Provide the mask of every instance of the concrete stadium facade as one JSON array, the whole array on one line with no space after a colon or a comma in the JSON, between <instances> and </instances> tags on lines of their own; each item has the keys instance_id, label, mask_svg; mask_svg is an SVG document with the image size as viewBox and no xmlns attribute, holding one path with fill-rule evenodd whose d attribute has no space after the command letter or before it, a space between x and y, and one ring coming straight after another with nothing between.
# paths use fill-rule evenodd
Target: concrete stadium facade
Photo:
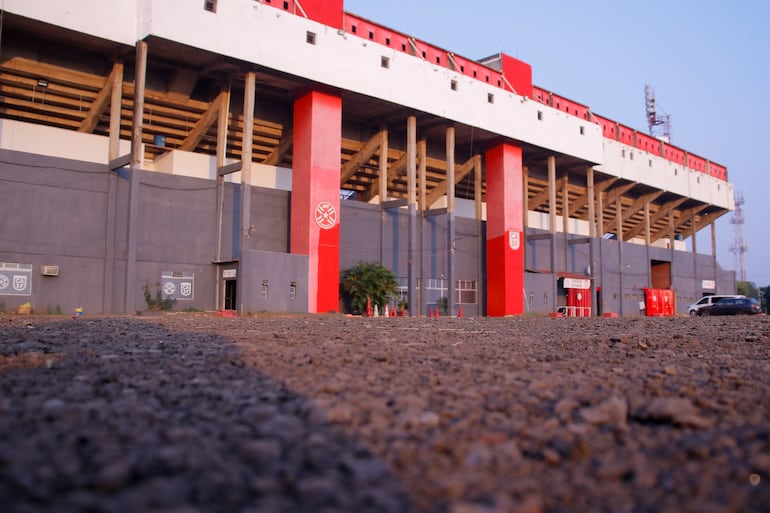
<instances>
[{"instance_id":1,"label":"concrete stadium facade","mask_svg":"<svg viewBox=\"0 0 770 513\"><path fill-rule=\"evenodd\" d=\"M532 85L530 65L501 54L475 62L344 11L343 2L243 0L227 2L189 0L83 1L73 4L5 0L2 25L0 131L0 308L11 309L29 300L37 311L132 313L145 308L144 290L176 298L175 309L301 312L322 313L344 309L339 290L339 271L363 261L380 263L394 271L411 315L425 315L445 298L449 314L502 316L563 311L569 315L634 314L662 298L673 305L661 315L680 312L704 294L735 292L735 276L716 261L714 221L733 209L733 190L723 166L595 114L588 107ZM698 253L696 233L711 228L711 253Z\"/></svg>"}]
</instances>

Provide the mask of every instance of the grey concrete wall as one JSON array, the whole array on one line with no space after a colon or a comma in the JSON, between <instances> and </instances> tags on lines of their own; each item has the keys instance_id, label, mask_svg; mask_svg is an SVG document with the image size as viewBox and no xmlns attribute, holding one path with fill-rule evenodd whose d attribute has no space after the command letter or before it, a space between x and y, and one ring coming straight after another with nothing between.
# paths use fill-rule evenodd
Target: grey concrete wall
<instances>
[{"instance_id":1,"label":"grey concrete wall","mask_svg":"<svg viewBox=\"0 0 770 513\"><path fill-rule=\"evenodd\" d=\"M601 291L594 306L597 313L613 312L625 315L639 315L639 302L645 299L644 289L651 287L651 261L669 262L671 266L672 286L676 293L676 313L685 314L687 306L708 293L734 293L736 288L734 272L724 270L711 255L693 255L692 253L628 243L620 244L615 240L598 239L594 241L594 262L591 266L589 244L583 242L577 237L556 233L554 247L556 273L565 273L583 276L592 268L595 287ZM550 306L562 304L559 297L554 304L549 300L539 300L553 294L554 287L551 275L551 239L527 240L526 267L532 272L525 274L525 285L528 311L544 313L551 311ZM703 279L717 281L717 290L705 290L702 286ZM544 235L546 231L528 230L529 235ZM565 291L559 288L557 282L557 293L560 297Z\"/></svg>"},{"instance_id":2,"label":"grey concrete wall","mask_svg":"<svg viewBox=\"0 0 770 513\"><path fill-rule=\"evenodd\" d=\"M303 255L295 255L251 250L245 252L243 265L249 266L251 270L252 283L242 289L245 295L243 299L244 310L248 312L308 312L308 257ZM292 284L296 285L295 295L293 299L290 292Z\"/></svg>"},{"instance_id":3,"label":"grey concrete wall","mask_svg":"<svg viewBox=\"0 0 770 513\"><path fill-rule=\"evenodd\" d=\"M16 296L0 295L0 308L12 310L29 300L37 313L58 312L70 314L81 305L87 311L100 312L103 301L103 291L107 193L106 170L101 166L60 159L43 158L32 154L0 150L0 261L32 264L31 296ZM60 273L58 277L41 276L40 265L59 265Z\"/></svg>"},{"instance_id":4,"label":"grey concrete wall","mask_svg":"<svg viewBox=\"0 0 770 513\"><path fill-rule=\"evenodd\" d=\"M341 247L340 266L341 270L354 266L361 261L379 263L391 270L397 278L405 283L409 272L408 231L408 214L405 209L392 209L382 210L379 206L352 201L343 201L341 211ZM444 286L448 288L449 253L447 222L447 215L441 215L424 217L418 213L417 224L418 234L413 271L421 283L426 283L430 280L444 280ZM483 315L483 298L485 294L482 272L482 225L477 221L465 218L455 218L455 280L468 280L477 282L476 304L462 303L463 316ZM420 305L410 305L411 314L426 315L429 307L435 305L438 291L429 291L426 286L420 295Z\"/></svg>"},{"instance_id":5,"label":"grey concrete wall","mask_svg":"<svg viewBox=\"0 0 770 513\"><path fill-rule=\"evenodd\" d=\"M128 174L125 169L113 174L105 166L4 150L0 150L0 261L33 265L31 296L0 295L0 308L10 311L29 300L37 313L72 313L81 305L87 314L124 312L128 209ZM142 287L147 286L152 296L160 289L162 272L182 273L193 278L194 292L190 300L177 300L174 309L211 310L222 307L215 302L221 296L216 257L216 183L208 180L150 172L141 172L137 224L137 260L132 309L138 311L147 309ZM287 285L272 288L267 301L255 294L248 311L307 311L307 258L287 255L289 236L289 192L252 187L252 230L247 240L248 263L255 267L254 278ZM226 185L222 238L222 260L232 260L238 257L240 185ZM40 265L59 265L59 277L41 276ZM290 282L297 282L297 300L288 300Z\"/></svg>"},{"instance_id":6,"label":"grey concrete wall","mask_svg":"<svg viewBox=\"0 0 770 513\"><path fill-rule=\"evenodd\" d=\"M0 149L0 261L33 265L30 296L0 295L0 309L11 310L30 300L35 311L70 314L81 305L87 313L124 312L128 199L127 172L111 173L103 166ZM194 298L177 302L175 309L221 309L221 266L216 265L216 185L214 181L142 171L138 220L137 271L133 308L146 309L142 288L146 284L154 294L163 272L183 273L194 277ZM247 311L307 311L307 257L289 255L290 192L251 187L252 229L247 239L239 238L240 186L227 184L224 191L221 261L237 260L240 240L246 240L245 263L253 271L242 301ZM617 240L595 240L593 270L594 283L601 291L599 311L637 314L644 287L649 287L651 259L670 263L679 314L705 293L734 293L735 273L722 269L712 256L623 243L621 260ZM404 282L409 274L408 217L405 209L380 210L379 206L344 200L341 206L341 271L362 261L382 263ZM476 304L462 304L465 316L485 315L484 224L471 219L455 218L455 279L477 282ZM418 245L413 269L421 284L433 280L448 280L449 246L446 215L418 217ZM525 276L525 303L527 312L551 312L558 306L563 289L556 288L551 273L551 240L527 240L526 266L529 271ZM556 234L553 246L557 273L584 275L590 264L589 244ZM425 314L438 297L425 288L414 313ZM42 276L40 265L59 265L59 277ZM715 280L717 290L703 290L703 280ZM289 299L290 283L297 283L296 299ZM263 279L270 285L267 300L262 295ZM528 235L543 233L529 229Z\"/></svg>"}]
</instances>

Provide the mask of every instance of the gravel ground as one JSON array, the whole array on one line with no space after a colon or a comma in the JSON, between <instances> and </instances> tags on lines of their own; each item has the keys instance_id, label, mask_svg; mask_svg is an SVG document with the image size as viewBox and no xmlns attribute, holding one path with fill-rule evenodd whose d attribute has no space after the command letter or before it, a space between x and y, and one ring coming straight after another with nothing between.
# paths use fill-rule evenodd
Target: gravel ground
<instances>
[{"instance_id":1,"label":"gravel ground","mask_svg":"<svg viewBox=\"0 0 770 513\"><path fill-rule=\"evenodd\" d=\"M639 512L770 512L770 317L694 318L557 319L528 317L503 319L361 318L318 316L223 318L208 315L182 314L153 317L76 319L0 316L0 511L14 512L365 512L474 513Z\"/></svg>"}]
</instances>

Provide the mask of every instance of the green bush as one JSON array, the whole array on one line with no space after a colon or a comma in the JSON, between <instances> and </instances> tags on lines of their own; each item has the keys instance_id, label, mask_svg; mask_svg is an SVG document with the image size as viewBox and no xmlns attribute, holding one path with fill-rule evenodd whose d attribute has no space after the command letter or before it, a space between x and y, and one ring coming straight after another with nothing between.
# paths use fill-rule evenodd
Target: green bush
<instances>
[{"instance_id":1,"label":"green bush","mask_svg":"<svg viewBox=\"0 0 770 513\"><path fill-rule=\"evenodd\" d=\"M372 308L377 304L382 312L385 304L389 304L397 296L398 286L395 276L390 270L377 263L360 262L355 267L347 269L342 272L342 289L350 301L353 313L365 313L368 298L371 302Z\"/></svg>"},{"instance_id":2,"label":"green bush","mask_svg":"<svg viewBox=\"0 0 770 513\"><path fill-rule=\"evenodd\" d=\"M149 285L145 284L143 287L143 291L148 310L153 311L171 311L176 302L176 300L170 297L164 298L160 289L160 284L156 282L156 292L154 298L150 290Z\"/></svg>"}]
</instances>

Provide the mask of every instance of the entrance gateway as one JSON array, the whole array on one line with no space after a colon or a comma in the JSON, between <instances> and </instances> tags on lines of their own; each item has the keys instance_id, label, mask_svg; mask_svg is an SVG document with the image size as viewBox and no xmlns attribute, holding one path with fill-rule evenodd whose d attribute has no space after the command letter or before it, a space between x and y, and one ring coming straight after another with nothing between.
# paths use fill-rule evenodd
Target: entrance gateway
<instances>
[{"instance_id":1,"label":"entrance gateway","mask_svg":"<svg viewBox=\"0 0 770 513\"><path fill-rule=\"evenodd\" d=\"M221 273L222 281L221 288L222 292L221 307L224 310L237 310L237 269L231 268L233 269L223 269Z\"/></svg>"}]
</instances>

